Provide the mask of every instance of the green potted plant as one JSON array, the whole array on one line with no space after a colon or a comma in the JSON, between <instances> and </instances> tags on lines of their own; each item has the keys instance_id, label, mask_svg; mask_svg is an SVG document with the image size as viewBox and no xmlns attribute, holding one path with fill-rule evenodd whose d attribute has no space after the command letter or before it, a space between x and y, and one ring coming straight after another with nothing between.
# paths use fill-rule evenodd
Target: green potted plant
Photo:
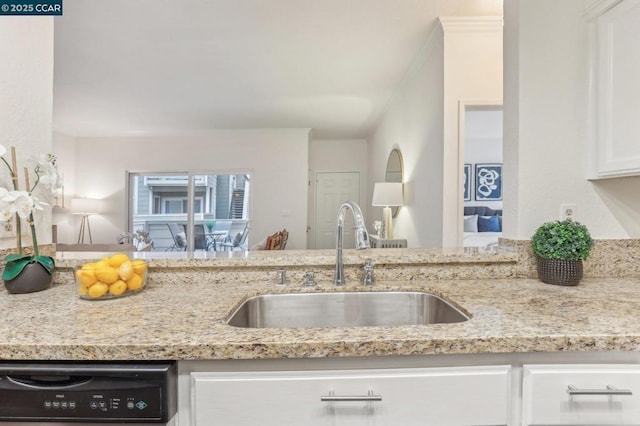
<instances>
[{"instance_id":1,"label":"green potted plant","mask_svg":"<svg viewBox=\"0 0 640 426\"><path fill-rule=\"evenodd\" d=\"M35 175L35 182L31 186L28 168L24 168L25 190L19 190L15 148L11 147L11 165L3 156L8 152L4 146L0 144L0 160L6 167L9 173L11 184L11 190L0 186L0 225L15 217L16 239L18 252L6 255L2 278L8 293L28 293L46 289L51 285L55 263L52 257L40 254L36 235L35 218L35 212L44 209L47 204L37 199L33 194L38 184L42 184L51 189L55 188L60 181L56 166L56 157L50 154L42 155L34 169ZM32 253L28 253L23 249L22 228L22 223L26 223L31 231Z\"/></svg>"},{"instance_id":2,"label":"green potted plant","mask_svg":"<svg viewBox=\"0 0 640 426\"><path fill-rule=\"evenodd\" d=\"M586 226L578 222L568 220L543 223L535 232L531 239L532 248L537 260L537 270L539 278L546 283L561 285L577 285L582 278L583 272L582 261L588 257L593 246L593 240Z\"/></svg>"}]
</instances>

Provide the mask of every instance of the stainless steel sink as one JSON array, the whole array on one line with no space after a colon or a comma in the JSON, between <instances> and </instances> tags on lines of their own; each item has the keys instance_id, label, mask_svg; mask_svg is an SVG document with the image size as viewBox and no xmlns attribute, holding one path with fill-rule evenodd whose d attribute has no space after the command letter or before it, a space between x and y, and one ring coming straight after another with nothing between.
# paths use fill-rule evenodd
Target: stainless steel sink
<instances>
[{"instance_id":1,"label":"stainless steel sink","mask_svg":"<svg viewBox=\"0 0 640 426\"><path fill-rule=\"evenodd\" d=\"M422 292L329 292L325 293L271 294L252 297L243 302L230 316L226 323L232 326L247 328L294 328L317 327L349 327L418 325L461 322L470 319L467 315L451 304L436 295Z\"/></svg>"}]
</instances>

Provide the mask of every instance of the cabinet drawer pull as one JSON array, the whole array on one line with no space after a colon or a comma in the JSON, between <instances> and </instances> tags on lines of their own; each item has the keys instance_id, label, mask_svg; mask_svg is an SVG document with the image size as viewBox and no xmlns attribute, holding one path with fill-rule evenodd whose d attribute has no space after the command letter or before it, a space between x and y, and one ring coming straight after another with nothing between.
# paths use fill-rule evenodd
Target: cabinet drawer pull
<instances>
[{"instance_id":1,"label":"cabinet drawer pull","mask_svg":"<svg viewBox=\"0 0 640 426\"><path fill-rule=\"evenodd\" d=\"M319 399L323 402L352 402L365 401L363 402L372 401L382 401L382 395L375 395L370 389L366 395L335 395L333 391L329 391L329 395L322 395Z\"/></svg>"},{"instance_id":2,"label":"cabinet drawer pull","mask_svg":"<svg viewBox=\"0 0 640 426\"><path fill-rule=\"evenodd\" d=\"M632 391L628 389L618 389L610 385L606 385L606 389L579 389L572 385L568 385L567 393L570 395L605 395L609 396L614 395L632 395Z\"/></svg>"}]
</instances>

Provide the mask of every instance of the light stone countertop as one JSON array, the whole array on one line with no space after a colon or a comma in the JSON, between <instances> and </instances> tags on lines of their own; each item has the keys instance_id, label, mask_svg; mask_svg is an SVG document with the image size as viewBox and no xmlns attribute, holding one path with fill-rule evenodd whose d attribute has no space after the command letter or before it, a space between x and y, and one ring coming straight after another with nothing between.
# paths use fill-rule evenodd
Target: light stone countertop
<instances>
[{"instance_id":1,"label":"light stone countertop","mask_svg":"<svg viewBox=\"0 0 640 426\"><path fill-rule=\"evenodd\" d=\"M268 282L178 282L154 281L152 268L149 285L139 294L117 300L91 301L79 299L72 283L58 284L43 292L21 295L0 294L0 359L41 360L144 360L170 359L181 360L301 358L435 354L461 354L554 351L640 351L640 283L638 279L586 278L576 287L553 286L529 279L378 281L371 290L413 290L433 292L458 305L472 316L471 320L461 323L418 326L384 327L287 329L243 329L225 325L226 316L246 297L264 293L309 291L295 283L282 289ZM321 283L311 291L366 290L354 283L338 289L327 283Z\"/></svg>"},{"instance_id":2,"label":"light stone countertop","mask_svg":"<svg viewBox=\"0 0 640 426\"><path fill-rule=\"evenodd\" d=\"M203 251L189 252L137 252L129 253L132 257L149 260L151 267L174 268L228 268L336 265L336 249L321 250L251 251L247 252L235 251L207 252ZM430 248L376 249L361 250L345 249L343 258L344 264L362 264L367 259L371 258L378 264L391 264L395 265L412 264L511 263L518 261L518 255L509 247L497 249L470 248ZM72 267L80 264L89 259L99 259L114 253L98 252L57 252L55 264L59 267Z\"/></svg>"}]
</instances>

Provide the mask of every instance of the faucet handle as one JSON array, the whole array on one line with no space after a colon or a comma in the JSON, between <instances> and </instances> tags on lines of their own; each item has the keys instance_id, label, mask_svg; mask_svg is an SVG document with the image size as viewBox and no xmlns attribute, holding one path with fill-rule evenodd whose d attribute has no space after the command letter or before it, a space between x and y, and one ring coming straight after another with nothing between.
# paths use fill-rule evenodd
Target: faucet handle
<instances>
[{"instance_id":1,"label":"faucet handle","mask_svg":"<svg viewBox=\"0 0 640 426\"><path fill-rule=\"evenodd\" d=\"M282 286L286 285L286 270L282 269L280 269L275 272L277 273L276 280L276 285L278 286Z\"/></svg>"},{"instance_id":2,"label":"faucet handle","mask_svg":"<svg viewBox=\"0 0 640 426\"><path fill-rule=\"evenodd\" d=\"M303 285L307 287L311 287L315 286L315 275L313 271L308 271L306 272L305 273L305 280Z\"/></svg>"},{"instance_id":3,"label":"faucet handle","mask_svg":"<svg viewBox=\"0 0 640 426\"><path fill-rule=\"evenodd\" d=\"M365 286L369 286L373 285L375 281L374 270L375 263L372 259L367 259L364 266L363 283Z\"/></svg>"}]
</instances>

